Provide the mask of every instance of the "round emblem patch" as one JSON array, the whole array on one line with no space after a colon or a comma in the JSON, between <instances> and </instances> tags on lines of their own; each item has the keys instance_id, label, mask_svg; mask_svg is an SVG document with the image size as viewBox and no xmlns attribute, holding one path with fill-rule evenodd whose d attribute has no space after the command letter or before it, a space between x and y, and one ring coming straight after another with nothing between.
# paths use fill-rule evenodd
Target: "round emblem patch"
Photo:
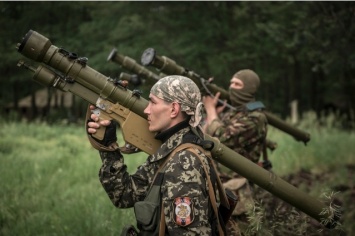
<instances>
[{"instance_id":1,"label":"round emblem patch","mask_svg":"<svg viewBox=\"0 0 355 236\"><path fill-rule=\"evenodd\" d=\"M188 197L179 197L174 199L174 220L177 225L182 226L186 226L192 223L194 218L193 215L193 205L191 199Z\"/></svg>"}]
</instances>

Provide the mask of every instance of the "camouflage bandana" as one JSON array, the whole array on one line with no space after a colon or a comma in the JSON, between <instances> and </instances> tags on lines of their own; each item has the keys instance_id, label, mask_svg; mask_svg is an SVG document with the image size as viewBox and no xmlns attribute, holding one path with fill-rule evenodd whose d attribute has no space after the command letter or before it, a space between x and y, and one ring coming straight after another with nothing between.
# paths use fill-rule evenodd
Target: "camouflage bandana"
<instances>
[{"instance_id":1,"label":"camouflage bandana","mask_svg":"<svg viewBox=\"0 0 355 236\"><path fill-rule=\"evenodd\" d=\"M150 93L165 101L170 102L176 102L180 104L182 109L187 115L191 116L189 123L192 127L198 126L202 118L202 108L203 104L201 101L201 96L200 91L196 84L190 79L186 77L177 75L169 75L159 80L151 89Z\"/></svg>"}]
</instances>

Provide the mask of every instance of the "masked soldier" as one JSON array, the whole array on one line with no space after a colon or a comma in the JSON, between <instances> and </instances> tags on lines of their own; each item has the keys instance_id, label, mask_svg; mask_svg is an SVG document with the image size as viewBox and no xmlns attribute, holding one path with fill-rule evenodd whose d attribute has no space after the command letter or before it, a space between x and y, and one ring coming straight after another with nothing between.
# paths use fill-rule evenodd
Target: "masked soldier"
<instances>
[{"instance_id":1,"label":"masked soldier","mask_svg":"<svg viewBox=\"0 0 355 236\"><path fill-rule=\"evenodd\" d=\"M203 101L206 111L206 119L204 127L205 132L212 136L217 137L225 145L247 158L254 163L258 163L261 158L262 154L266 155L266 149L267 121L266 117L262 111L264 107L261 102L255 101L255 96L260 84L259 76L253 71L248 69L243 69L234 74L230 81L229 94L232 107L234 108L224 111L226 105L218 106L219 92L214 97L208 96L203 97ZM220 175L225 187L235 191L239 197L237 206L233 214L240 217L245 216L248 204L253 204L253 196L252 187L245 178L242 177L226 168L219 166Z\"/></svg>"},{"instance_id":2,"label":"masked soldier","mask_svg":"<svg viewBox=\"0 0 355 236\"><path fill-rule=\"evenodd\" d=\"M149 156L143 164L139 166L136 172L131 175L127 172L127 168L120 150L117 146L116 129L109 120L98 121L98 117L92 113L87 130L89 134L95 133L100 126L106 126L105 137L103 141L96 141L113 150L100 150L102 165L99 172L99 176L101 183L114 205L119 208L125 208L134 207L139 235L225 235L226 232L216 210L216 198L221 200L221 204L227 205L224 190L218 189L218 176L208 152L200 147L204 145L200 123L202 103L199 89L193 81L183 76L172 75L160 79L151 89L149 97L149 103L144 112L147 116L150 131L156 133L155 138L161 141L161 145L155 153ZM128 235L135 235L138 233L130 226L123 234ZM187 143L187 148L180 148ZM220 194L215 197L212 192ZM202 145L190 145L198 143Z\"/></svg>"}]
</instances>

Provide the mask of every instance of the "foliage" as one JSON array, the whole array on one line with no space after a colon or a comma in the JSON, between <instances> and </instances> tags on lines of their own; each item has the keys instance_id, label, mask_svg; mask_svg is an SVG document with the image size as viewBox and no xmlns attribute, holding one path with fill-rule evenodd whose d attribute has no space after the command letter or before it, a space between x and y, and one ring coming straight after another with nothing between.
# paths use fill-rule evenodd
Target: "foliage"
<instances>
[{"instance_id":1,"label":"foliage","mask_svg":"<svg viewBox=\"0 0 355 236\"><path fill-rule=\"evenodd\" d=\"M332 103L342 110L354 110L354 69L355 65L354 44L354 2L348 2L171 2L167 1L159 2L10 2L0 2L1 16L0 47L2 52L0 69L3 75L0 81L1 94L0 107L12 102L16 105L19 99L34 92L39 86L28 81L31 76L28 72L16 67L17 61L22 57L14 48L29 29L35 30L47 37L55 45L89 58L89 65L106 76L117 77L123 69L112 63L107 62L107 57L112 48L117 48L119 52L132 58L139 62L143 51L150 47L155 48L158 54L167 56L183 66L205 77L214 77L216 84L224 87L228 86L230 78L237 70L247 67L256 70L262 80L262 87L258 96L272 111L285 117L288 112L289 103L293 100L299 100L301 113L310 110L320 111L325 104ZM142 91L150 91L143 87Z\"/></svg>"}]
</instances>

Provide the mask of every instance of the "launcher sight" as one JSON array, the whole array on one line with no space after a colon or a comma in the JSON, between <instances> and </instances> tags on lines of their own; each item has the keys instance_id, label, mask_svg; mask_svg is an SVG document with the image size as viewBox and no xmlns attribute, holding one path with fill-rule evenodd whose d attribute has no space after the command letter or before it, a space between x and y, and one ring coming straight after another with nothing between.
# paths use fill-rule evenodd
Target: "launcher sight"
<instances>
[{"instance_id":1,"label":"launcher sight","mask_svg":"<svg viewBox=\"0 0 355 236\"><path fill-rule=\"evenodd\" d=\"M107 61L111 61L116 63L123 67L124 68L136 74L140 77L149 78L154 80L158 80L163 77L157 75L146 68L139 64L133 59L127 56L122 55L117 52L117 49L114 48L110 53L107 59Z\"/></svg>"}]
</instances>

